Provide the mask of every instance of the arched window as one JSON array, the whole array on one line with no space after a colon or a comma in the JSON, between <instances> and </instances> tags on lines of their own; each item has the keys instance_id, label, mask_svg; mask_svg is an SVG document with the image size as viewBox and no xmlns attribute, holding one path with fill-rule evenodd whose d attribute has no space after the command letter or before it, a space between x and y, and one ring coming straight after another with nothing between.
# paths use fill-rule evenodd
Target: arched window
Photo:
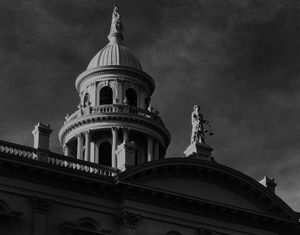
<instances>
[{"instance_id":1,"label":"arched window","mask_svg":"<svg viewBox=\"0 0 300 235\"><path fill-rule=\"evenodd\" d=\"M90 100L90 98L89 93L86 93L84 97L83 106L86 107L87 106L87 102L91 101Z\"/></svg>"},{"instance_id":2,"label":"arched window","mask_svg":"<svg viewBox=\"0 0 300 235\"><path fill-rule=\"evenodd\" d=\"M93 231L97 231L97 226L93 223L89 221L84 221L80 223L79 222L78 227L81 228Z\"/></svg>"},{"instance_id":3,"label":"arched window","mask_svg":"<svg viewBox=\"0 0 300 235\"><path fill-rule=\"evenodd\" d=\"M126 96L128 100L130 106L131 105L136 107L137 105L137 95L134 89L130 88L126 90Z\"/></svg>"},{"instance_id":4,"label":"arched window","mask_svg":"<svg viewBox=\"0 0 300 235\"><path fill-rule=\"evenodd\" d=\"M99 157L99 164L109 166L111 166L111 157L112 159L111 155L112 147L110 143L108 142L104 142L100 144L98 149Z\"/></svg>"},{"instance_id":5,"label":"arched window","mask_svg":"<svg viewBox=\"0 0 300 235\"><path fill-rule=\"evenodd\" d=\"M112 104L113 102L113 93L112 88L108 87L110 86L107 86L103 87L100 91L100 105L108 104Z\"/></svg>"}]
</instances>

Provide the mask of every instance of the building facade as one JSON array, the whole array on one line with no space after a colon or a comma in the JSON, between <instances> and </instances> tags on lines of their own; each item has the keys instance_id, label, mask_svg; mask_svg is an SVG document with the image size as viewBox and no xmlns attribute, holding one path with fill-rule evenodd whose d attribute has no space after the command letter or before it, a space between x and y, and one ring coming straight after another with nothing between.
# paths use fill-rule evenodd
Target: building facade
<instances>
[{"instance_id":1,"label":"building facade","mask_svg":"<svg viewBox=\"0 0 300 235\"><path fill-rule=\"evenodd\" d=\"M75 84L80 100L77 111L67 116L58 136L63 148L64 155L57 154L49 150L49 138L52 131L49 125L38 123L33 130L34 146L30 147L7 142L0 140L0 234L22 235L107 235L211 235L287 235L300 234L299 214L293 210L275 194L275 181L267 177L260 183L242 173L218 163L211 156L212 148L204 142L204 120L197 109L194 114L195 122L191 143L185 151L186 158L165 158L165 153L170 141L170 135L159 115L159 111L152 109L151 96L155 90L155 84L151 76L144 72L138 60L127 47L123 45L122 25L118 8L114 7L108 44L93 57L86 70L77 77Z\"/></svg>"}]
</instances>

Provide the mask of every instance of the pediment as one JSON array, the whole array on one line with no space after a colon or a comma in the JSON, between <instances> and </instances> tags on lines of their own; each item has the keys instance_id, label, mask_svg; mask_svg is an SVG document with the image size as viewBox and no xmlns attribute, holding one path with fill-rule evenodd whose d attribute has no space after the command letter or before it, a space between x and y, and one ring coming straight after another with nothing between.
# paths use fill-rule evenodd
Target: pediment
<instances>
[{"instance_id":1,"label":"pediment","mask_svg":"<svg viewBox=\"0 0 300 235\"><path fill-rule=\"evenodd\" d=\"M126 183L138 185L154 191L156 190L168 194L175 194L179 197L202 201L209 203L236 209L256 212L284 219L290 219L293 221L298 221L298 215L285 203L275 194L250 177L238 171L215 162L196 159L184 158L172 158L170 159L164 159L143 164L126 171L118 175L118 180Z\"/></svg>"},{"instance_id":2,"label":"pediment","mask_svg":"<svg viewBox=\"0 0 300 235\"><path fill-rule=\"evenodd\" d=\"M234 207L241 208L249 210L262 211L259 207L252 203L247 199L236 193L226 188L216 184L209 182L191 178L167 177L164 178L147 180L139 183L141 184L150 187L186 196L195 198L209 201L220 204L229 205Z\"/></svg>"}]
</instances>

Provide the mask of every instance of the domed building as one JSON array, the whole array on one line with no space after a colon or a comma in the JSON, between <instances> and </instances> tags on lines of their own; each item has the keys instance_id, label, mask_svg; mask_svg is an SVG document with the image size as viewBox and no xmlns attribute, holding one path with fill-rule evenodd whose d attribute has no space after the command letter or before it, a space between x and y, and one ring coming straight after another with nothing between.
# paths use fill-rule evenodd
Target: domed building
<instances>
[{"instance_id":1,"label":"domed building","mask_svg":"<svg viewBox=\"0 0 300 235\"><path fill-rule=\"evenodd\" d=\"M169 132L159 115L158 111L152 108L151 97L155 89L155 83L151 76L144 72L140 63L131 51L123 45L122 25L119 10L116 6L112 15L111 29L108 38L110 42L92 58L86 70L77 77L75 84L80 100L77 111L65 117L65 121L59 132L59 138L65 155L56 154L49 149L49 138L52 131L49 125L38 123L33 130L34 146L30 147L7 142L0 140L0 234L23 235L163 235L285 235L300 234L299 213L292 209L276 195L274 179L266 177L260 182L238 171L218 163L212 156L213 148L205 142L205 135L210 132L208 123L200 112L200 107L195 105L192 114L192 131L191 142L184 152L185 157L166 158L165 154L171 139Z\"/></svg>"}]
</instances>

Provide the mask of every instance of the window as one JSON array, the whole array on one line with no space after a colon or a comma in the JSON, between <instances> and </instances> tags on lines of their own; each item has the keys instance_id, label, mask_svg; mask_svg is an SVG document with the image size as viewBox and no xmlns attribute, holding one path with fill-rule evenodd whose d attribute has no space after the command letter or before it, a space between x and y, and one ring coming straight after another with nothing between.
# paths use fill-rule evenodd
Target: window
<instances>
[{"instance_id":1,"label":"window","mask_svg":"<svg viewBox=\"0 0 300 235\"><path fill-rule=\"evenodd\" d=\"M126 90L126 96L128 100L130 106L131 105L136 107L137 105L137 95L134 89L130 88Z\"/></svg>"},{"instance_id":2,"label":"window","mask_svg":"<svg viewBox=\"0 0 300 235\"><path fill-rule=\"evenodd\" d=\"M111 155L112 147L110 143L108 142L104 142L100 144L98 149L99 157L99 164L109 166L111 166L111 159L112 159Z\"/></svg>"},{"instance_id":3,"label":"window","mask_svg":"<svg viewBox=\"0 0 300 235\"><path fill-rule=\"evenodd\" d=\"M113 93L112 88L108 87L110 86L107 86L103 87L100 91L100 105L111 104L112 104L113 100Z\"/></svg>"}]
</instances>

